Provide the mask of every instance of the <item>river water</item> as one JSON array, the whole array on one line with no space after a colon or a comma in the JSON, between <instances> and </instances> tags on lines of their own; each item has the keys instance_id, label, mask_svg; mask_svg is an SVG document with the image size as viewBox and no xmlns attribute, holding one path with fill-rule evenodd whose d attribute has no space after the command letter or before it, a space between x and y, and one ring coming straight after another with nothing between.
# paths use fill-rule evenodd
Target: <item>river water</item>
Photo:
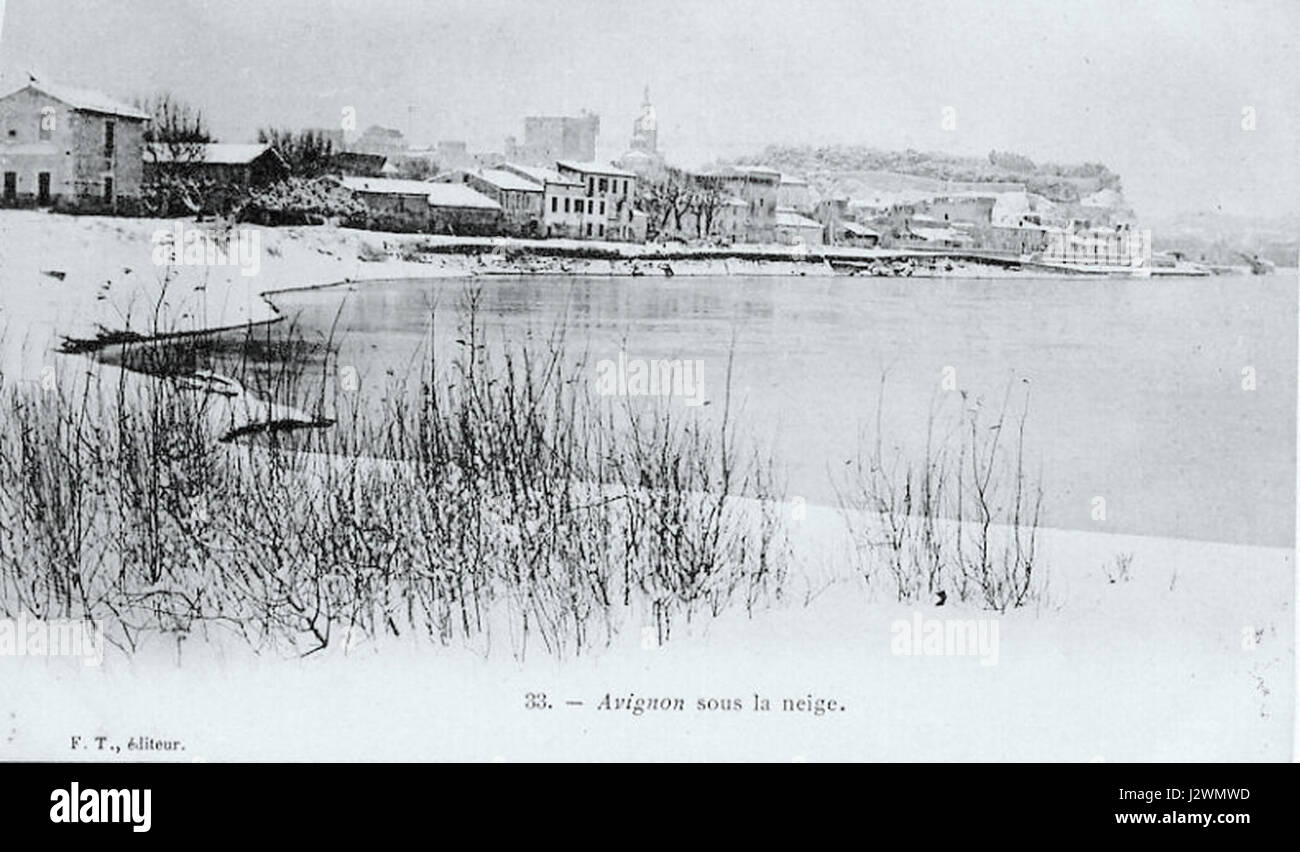
<instances>
[{"instance_id":1,"label":"river water","mask_svg":"<svg viewBox=\"0 0 1300 852\"><path fill-rule=\"evenodd\" d=\"M1018 412L1027 392L1026 459L1043 473L1045 523L1049 526L1289 547L1294 539L1296 463L1297 292L1293 275L1158 280L798 278L616 278L502 277L476 280L489 341L520 343L566 324L569 350L586 350L590 360L687 359L699 362L706 399L720 401L730 352L734 352L732 395L747 436L770 445L785 470L788 492L820 504L834 501L832 481L874 425L885 375L881 422L887 445L918 452L932 405L951 414L974 405L999 408L1009 387ZM463 280L431 279L364 283L277 294L271 299L289 321L268 333L334 341L338 364L355 369L361 393L379 394L397 378L417 375L431 338L444 356L455 354L459 304L469 285ZM1097 497L1105 498L1105 518L1099 518Z\"/></svg>"}]
</instances>

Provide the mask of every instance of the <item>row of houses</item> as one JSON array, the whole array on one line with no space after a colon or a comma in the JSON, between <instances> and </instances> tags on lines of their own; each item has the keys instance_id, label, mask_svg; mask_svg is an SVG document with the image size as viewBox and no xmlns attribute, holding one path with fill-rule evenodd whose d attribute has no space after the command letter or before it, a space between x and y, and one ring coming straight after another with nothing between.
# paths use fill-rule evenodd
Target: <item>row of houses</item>
<instances>
[{"instance_id":1,"label":"row of houses","mask_svg":"<svg viewBox=\"0 0 1300 852\"><path fill-rule=\"evenodd\" d=\"M647 218L635 205L638 178L634 173L611 165L560 160L550 167L502 163L496 168L450 172L437 176L435 181L467 185L498 203L502 207L504 231L512 235L538 237L561 237L600 240L645 241Z\"/></svg>"},{"instance_id":2,"label":"row of houses","mask_svg":"<svg viewBox=\"0 0 1300 852\"><path fill-rule=\"evenodd\" d=\"M1032 213L998 219L995 215L998 196L986 193L967 192L875 208L853 205L842 198L819 202L816 215L842 245L886 245L892 247L971 250L1017 257L1037 257L1045 261L1076 265L1126 265L1151 254L1150 237L1127 223L1100 222L1085 218L1053 219Z\"/></svg>"},{"instance_id":3,"label":"row of houses","mask_svg":"<svg viewBox=\"0 0 1300 852\"><path fill-rule=\"evenodd\" d=\"M446 172L427 182L353 176L340 177L340 183L366 206L371 225L388 229L464 235L502 234L527 237L556 237L608 241L645 241L647 217L635 207L637 177L632 173L610 165L557 161L554 168L503 163L494 168Z\"/></svg>"},{"instance_id":4,"label":"row of houses","mask_svg":"<svg viewBox=\"0 0 1300 852\"><path fill-rule=\"evenodd\" d=\"M502 162L492 167L455 170L440 174L425 183L349 175L342 182L365 204L376 227L444 233L498 233L524 237L645 242L649 220L636 204L639 176L633 171L608 164L558 160L551 167ZM708 211L693 211L673 219L683 237L707 237L732 242L761 242L817 246L825 243L825 224L807 215L813 210L808 182L761 167L730 167L689 176L698 186L715 190L720 203ZM474 192L474 204L458 203L456 215L448 215L452 200L472 198L429 189L429 185L459 185ZM494 221L467 210L493 210Z\"/></svg>"},{"instance_id":5,"label":"row of houses","mask_svg":"<svg viewBox=\"0 0 1300 852\"><path fill-rule=\"evenodd\" d=\"M763 166L732 166L687 175L689 180L718 200L715 205L672 218L679 237L710 237L733 242L868 246L883 245L984 249L1020 255L1041 253L1106 262L1131 255L1136 250L1124 228L1092 228L1090 223L1050 223L1035 215L1009 222L993 220L998 195L978 192L951 193L911 203L876 208L840 198L816 199L807 181ZM162 170L179 168L223 186L256 186L283 179L290 169L274 148L264 144L149 145L144 142L148 113L99 93L35 80L0 100L0 206L66 207L86 211L115 211L123 200L140 197L144 184ZM398 180L383 154L341 153L335 156L336 180L364 204L371 227L439 233L645 241L648 228L646 216L636 205L638 176L634 171L606 164L559 159L547 167L503 162L490 167L454 170L426 181Z\"/></svg>"},{"instance_id":6,"label":"row of houses","mask_svg":"<svg viewBox=\"0 0 1300 852\"><path fill-rule=\"evenodd\" d=\"M34 80L21 89L0 99L0 204L66 207L87 211L116 210L123 200L140 197L144 183L161 170L183 168L185 173L230 186L254 186L282 179L289 167L269 145L216 144L171 146L145 144L147 112L97 93ZM637 241L646 239L647 219L636 205L638 176L633 171L606 164L558 159L551 167L502 163L492 168L452 171L425 182L392 178L382 155L344 154L336 162L339 182L365 204L373 225L439 233L504 233L525 236ZM708 234L736 240L820 244L822 226L803 214L810 207L807 183L758 167L740 167L699 176L727 193L725 202L712 215Z\"/></svg>"},{"instance_id":7,"label":"row of houses","mask_svg":"<svg viewBox=\"0 0 1300 852\"><path fill-rule=\"evenodd\" d=\"M273 182L288 174L288 165L270 145L199 144L191 145L155 145L144 142L149 114L97 92L34 81L0 99L0 204L10 206L68 207L86 211L115 211L122 200L139 198L144 184L160 170L182 166L218 184L247 186Z\"/></svg>"},{"instance_id":8,"label":"row of houses","mask_svg":"<svg viewBox=\"0 0 1300 852\"><path fill-rule=\"evenodd\" d=\"M366 206L368 226L384 230L471 235L493 235L501 232L502 207L491 199L463 185L389 178L343 177L338 181Z\"/></svg>"},{"instance_id":9,"label":"row of houses","mask_svg":"<svg viewBox=\"0 0 1300 852\"><path fill-rule=\"evenodd\" d=\"M148 113L95 92L35 81L0 99L0 205L67 208L90 212L117 210L121 202L141 196L144 184L165 170L205 179L224 186L258 186L280 180L290 172L282 157L270 145L214 144L157 145L144 142ZM502 164L496 168L445 173L432 182L392 179L384 156L343 152L335 158L336 179L365 204L372 224L439 233L484 234L507 233L531 236L558 236L598 240L645 240L646 217L635 208L637 175L611 165L558 160L553 168Z\"/></svg>"},{"instance_id":10,"label":"row of houses","mask_svg":"<svg viewBox=\"0 0 1300 852\"><path fill-rule=\"evenodd\" d=\"M818 198L806 180L766 166L727 166L698 173L685 173L687 180L698 188L718 191L723 197L720 210L693 210L683 216L671 216L668 225L682 236L710 236L736 242L875 247L884 245L899 247L960 248L980 247L1022 253L1044 250L1048 242L1047 231L1037 220L1011 224L995 223L993 213L998 200L996 193L960 192L936 196L913 203L875 206L835 196Z\"/></svg>"}]
</instances>

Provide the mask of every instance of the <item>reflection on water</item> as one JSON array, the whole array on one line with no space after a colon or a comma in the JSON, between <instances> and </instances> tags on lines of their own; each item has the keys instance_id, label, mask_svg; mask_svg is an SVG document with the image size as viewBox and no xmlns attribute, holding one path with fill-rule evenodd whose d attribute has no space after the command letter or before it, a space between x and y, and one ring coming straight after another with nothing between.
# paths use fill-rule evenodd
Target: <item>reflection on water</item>
<instances>
[{"instance_id":1,"label":"reflection on water","mask_svg":"<svg viewBox=\"0 0 1300 852\"><path fill-rule=\"evenodd\" d=\"M1053 526L1288 546L1294 537L1297 299L1289 276L1149 281L1029 279L981 281L815 278L504 278L481 281L482 321L490 343L543 341L564 324L569 351L594 366L601 359L688 359L702 361L707 395L721 396L729 353L734 352L733 398L749 436L770 444L787 468L789 493L831 503L831 479L875 422L882 375L886 375L881 423L887 443L917 451L932 405L956 414L964 405L999 405L1008 385L1029 393L1028 457L1043 468L1045 520ZM356 382L362 399L389 392L401 378L418 376L430 350L448 358L464 338L456 311L468 285L457 280L404 280L278 294L274 299L287 321L253 333L250 346L241 334L218 337L203 356L271 385L288 369L311 380L340 373L323 367L327 350ZM1106 500L1106 521L1093 520L1090 509L1098 495ZM1255 390L1243 389L1244 369L1254 368Z\"/></svg>"}]
</instances>

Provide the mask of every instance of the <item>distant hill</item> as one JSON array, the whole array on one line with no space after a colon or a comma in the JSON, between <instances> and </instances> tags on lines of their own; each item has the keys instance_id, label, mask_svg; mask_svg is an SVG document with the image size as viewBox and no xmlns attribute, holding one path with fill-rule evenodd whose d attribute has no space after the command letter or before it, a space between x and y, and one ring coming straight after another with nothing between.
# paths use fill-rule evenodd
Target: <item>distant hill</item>
<instances>
[{"instance_id":1,"label":"distant hill","mask_svg":"<svg viewBox=\"0 0 1300 852\"><path fill-rule=\"evenodd\" d=\"M821 196L840 195L867 200L903 201L933 193L963 191L1020 192L1043 199L1063 215L1088 216L1087 207L1102 207L1109 213L1131 218L1133 213L1124 199L1120 176L1101 163L1076 164L1036 163L1026 156L1010 152L993 151L985 158L959 156L939 152L889 151L860 146L770 146L760 154L739 158L739 165L765 165L806 178Z\"/></svg>"},{"instance_id":2,"label":"distant hill","mask_svg":"<svg viewBox=\"0 0 1300 852\"><path fill-rule=\"evenodd\" d=\"M1156 250L1180 250L1192 258L1227 264L1240 263L1242 254L1266 258L1281 266L1295 267L1300 249L1300 217L1269 218L1233 216L1215 212L1185 214L1162 220L1138 219L1123 194L1121 177L1102 163L1063 164L1035 161L1019 153L995 151L983 158L913 150L888 151L862 146L769 146L761 153L737 159L739 165L762 165L805 178L821 197L845 197L878 206L914 201L944 193L976 191L1000 195L994 219L1011 220L1025 213L1037 213L1056 220L1082 218L1096 221L1129 222L1151 229Z\"/></svg>"}]
</instances>

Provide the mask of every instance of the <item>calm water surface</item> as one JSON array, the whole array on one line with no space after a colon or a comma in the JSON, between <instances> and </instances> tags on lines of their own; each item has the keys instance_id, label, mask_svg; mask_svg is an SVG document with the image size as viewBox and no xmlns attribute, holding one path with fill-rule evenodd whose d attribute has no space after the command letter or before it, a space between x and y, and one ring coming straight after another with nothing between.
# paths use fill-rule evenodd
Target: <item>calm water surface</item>
<instances>
[{"instance_id":1,"label":"calm water surface","mask_svg":"<svg viewBox=\"0 0 1300 852\"><path fill-rule=\"evenodd\" d=\"M882 421L887 443L916 452L923 441L928 409L937 401L955 411L962 397L941 391L946 369L967 398L998 408L1008 386L1029 394L1028 459L1042 465L1046 522L1054 526L1280 546L1293 544L1296 471L1297 299L1294 275L1151 281L1030 279L980 281L842 278L481 278L481 318L490 340L522 342L567 322L569 350L587 350L592 363L608 357L700 359L708 398L720 400L728 353L734 344L733 396L750 437L770 444L786 470L789 494L832 503L831 478L854 453L864 430L874 427L882 373L887 375ZM400 280L277 294L272 301L291 320L272 333L334 339L340 364L356 366L364 392L378 393L391 376L417 375L436 321L435 342L443 356L455 354L458 305L468 286L461 280ZM1093 497L1106 498L1106 521L1092 519ZM1253 367L1255 390L1243 389L1243 369Z\"/></svg>"}]
</instances>

